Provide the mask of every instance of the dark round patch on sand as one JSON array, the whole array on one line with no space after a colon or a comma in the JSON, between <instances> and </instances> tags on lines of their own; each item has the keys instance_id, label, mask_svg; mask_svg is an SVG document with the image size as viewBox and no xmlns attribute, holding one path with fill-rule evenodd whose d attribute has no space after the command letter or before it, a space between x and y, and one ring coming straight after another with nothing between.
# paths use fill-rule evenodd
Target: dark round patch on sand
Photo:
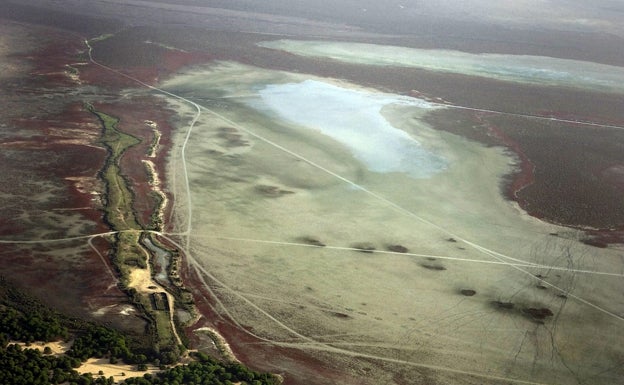
<instances>
[{"instance_id":1,"label":"dark round patch on sand","mask_svg":"<svg viewBox=\"0 0 624 385\"><path fill-rule=\"evenodd\" d=\"M463 289L459 292L463 295L466 296L474 296L476 293L476 291L471 289Z\"/></svg>"},{"instance_id":2,"label":"dark round patch on sand","mask_svg":"<svg viewBox=\"0 0 624 385\"><path fill-rule=\"evenodd\" d=\"M543 320L547 317L550 317L554 315L550 309L546 308L528 308L524 310L524 312L529 315L533 318L539 320Z\"/></svg>"},{"instance_id":3,"label":"dark round patch on sand","mask_svg":"<svg viewBox=\"0 0 624 385\"><path fill-rule=\"evenodd\" d=\"M405 247L401 245L396 244L394 245L388 245L387 248L389 251L401 253L407 253L409 250Z\"/></svg>"},{"instance_id":4,"label":"dark round patch on sand","mask_svg":"<svg viewBox=\"0 0 624 385\"><path fill-rule=\"evenodd\" d=\"M320 247L324 247L327 245L322 242L317 237L311 236L305 236L299 238L300 241L307 244Z\"/></svg>"},{"instance_id":5,"label":"dark round patch on sand","mask_svg":"<svg viewBox=\"0 0 624 385\"><path fill-rule=\"evenodd\" d=\"M446 270L446 267L443 266L439 264L427 263L421 263L420 266L424 268L429 270L440 271Z\"/></svg>"},{"instance_id":6,"label":"dark round patch on sand","mask_svg":"<svg viewBox=\"0 0 624 385\"><path fill-rule=\"evenodd\" d=\"M334 317L340 318L343 319L350 319L353 318L349 315L344 313L332 311L323 311L326 313Z\"/></svg>"}]
</instances>

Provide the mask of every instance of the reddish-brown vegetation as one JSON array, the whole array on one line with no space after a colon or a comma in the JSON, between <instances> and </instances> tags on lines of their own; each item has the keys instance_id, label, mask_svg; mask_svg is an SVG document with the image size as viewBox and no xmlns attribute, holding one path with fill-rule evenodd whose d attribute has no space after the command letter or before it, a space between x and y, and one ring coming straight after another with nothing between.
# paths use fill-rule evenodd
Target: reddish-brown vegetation
<instances>
[{"instance_id":1,"label":"reddish-brown vegetation","mask_svg":"<svg viewBox=\"0 0 624 385\"><path fill-rule=\"evenodd\" d=\"M524 152L520 144L509 136L502 130L484 119L482 113L475 113L475 117L485 128L490 136L496 139L501 144L509 149L513 154L517 156L519 161L517 166L518 171L513 174L511 182L506 187L506 193L509 198L517 201L522 207L526 209L526 201L520 198L518 194L521 190L535 181L533 171L534 173L535 166Z\"/></svg>"}]
</instances>

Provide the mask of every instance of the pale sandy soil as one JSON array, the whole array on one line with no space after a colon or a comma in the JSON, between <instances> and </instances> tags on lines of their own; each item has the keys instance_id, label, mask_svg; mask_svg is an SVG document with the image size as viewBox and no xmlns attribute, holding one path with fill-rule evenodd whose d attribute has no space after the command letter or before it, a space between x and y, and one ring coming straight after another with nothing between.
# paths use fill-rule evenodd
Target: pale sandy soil
<instances>
[{"instance_id":1,"label":"pale sandy soil","mask_svg":"<svg viewBox=\"0 0 624 385\"><path fill-rule=\"evenodd\" d=\"M154 374L160 371L157 367L149 366L147 371L138 371L136 365L115 364L115 365L109 363L108 359L104 358L100 359L91 358L81 365L77 370L78 372L83 374L90 373L95 377L99 376L99 371L103 372L103 376L107 378L112 376L116 382L122 381L123 379L131 377L141 377L146 373Z\"/></svg>"},{"instance_id":2,"label":"pale sandy soil","mask_svg":"<svg viewBox=\"0 0 624 385\"><path fill-rule=\"evenodd\" d=\"M162 183L159 176L158 172L156 171L154 163L150 160L142 160L142 161L146 168L148 173L153 179L150 184L152 187L153 192L159 195L161 199L161 203L157 209L158 211L158 216L164 223L164 211L168 204L168 199L167 195L163 192L162 187Z\"/></svg>"},{"instance_id":3,"label":"pale sandy soil","mask_svg":"<svg viewBox=\"0 0 624 385\"><path fill-rule=\"evenodd\" d=\"M153 281L151 277L151 273L149 268L143 269L139 268L135 268L131 270L128 286L135 289L140 292L145 293L151 293L160 292L164 290L157 284Z\"/></svg>"},{"instance_id":4,"label":"pale sandy soil","mask_svg":"<svg viewBox=\"0 0 624 385\"><path fill-rule=\"evenodd\" d=\"M38 342L32 343L28 345L26 343L20 342L10 341L9 344L15 344L20 346L23 348L36 349L42 352L46 347L50 347L54 355L58 355L63 354L71 347L71 342L55 341L46 343L42 342Z\"/></svg>"},{"instance_id":5,"label":"pale sandy soil","mask_svg":"<svg viewBox=\"0 0 624 385\"><path fill-rule=\"evenodd\" d=\"M420 376L422 369L430 369L430 377L442 383L576 383L591 378L593 383L609 384L624 375L613 358L623 354L621 345L605 344L601 341L624 339L619 310L624 307L624 299L614 294L624 289L622 260L617 250L592 248L578 242L579 233L531 218L501 196L500 179L514 168L516 161L500 148L487 147L447 133L437 131L419 121L422 111L405 106L389 106L382 111L386 119L450 161L446 171L424 179L413 179L399 173L370 173L339 144L318 132L291 124L254 108L253 93L265 84L296 82L310 77L227 63L177 76L164 85L172 92L200 94L207 108L192 135L187 152L193 208L190 253L225 307L220 310L243 325L252 325L254 335L277 346L296 347L326 360L328 366L349 367L355 372L369 373L368 380L392 383L394 374ZM185 198L180 161L172 159L176 197ZM222 137L224 127L241 135L250 145L234 147ZM176 217L185 230L186 200L177 201ZM534 319L527 311L545 308L554 313L543 320ZM267 195L258 186L270 185L290 193L283 195ZM364 253L353 250L364 242L377 248L375 253ZM388 253L389 245L403 245L410 253ZM172 100L181 115L191 114L192 109ZM305 241L314 237L328 247L312 247ZM361 89L345 82L330 80L332 84ZM463 289L475 290L475 296L461 295Z\"/></svg>"},{"instance_id":6,"label":"pale sandy soil","mask_svg":"<svg viewBox=\"0 0 624 385\"><path fill-rule=\"evenodd\" d=\"M222 352L227 359L234 361L238 361L235 355L230 346L224 337L216 330L212 328L207 327L203 327L195 330L195 332L206 332L210 334L211 338L217 339L215 345L219 350L223 349L224 351Z\"/></svg>"}]
</instances>

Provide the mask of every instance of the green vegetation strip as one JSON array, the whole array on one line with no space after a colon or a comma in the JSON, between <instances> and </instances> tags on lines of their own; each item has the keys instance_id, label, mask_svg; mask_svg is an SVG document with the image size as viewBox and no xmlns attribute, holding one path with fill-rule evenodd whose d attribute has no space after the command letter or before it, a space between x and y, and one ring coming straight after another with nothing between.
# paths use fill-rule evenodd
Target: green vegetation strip
<instances>
[{"instance_id":1,"label":"green vegetation strip","mask_svg":"<svg viewBox=\"0 0 624 385\"><path fill-rule=\"evenodd\" d=\"M129 287L132 269L146 269L150 251L142 245L142 238L145 234L142 229L133 210L133 201L135 197L120 167L120 160L126 150L140 143L141 140L118 129L119 119L97 110L91 105L87 103L86 108L97 117L102 125L101 145L107 149L108 155L100 175L106 185L105 216L107 222L113 230L120 231L115 237L113 262L121 278L121 287L149 322L150 352L161 363L172 363L177 361L185 346L178 346L172 324L169 306L156 303L159 297L150 297L150 294L138 292L135 287ZM247 381L251 384L264 384L267 377L258 377L239 366L233 367L232 373L212 362L202 359L203 370L206 374L200 383L216 384ZM111 360L121 359L145 366L144 360L128 353L120 354L112 353ZM191 307L185 300L183 287L174 284L173 292L187 310ZM153 376L134 383L149 384L170 383L161 381L161 376ZM81 349L80 357L84 358L90 354L88 349ZM197 379L196 368L188 368L193 378ZM114 347L107 351L116 353L122 347ZM102 337L96 337L95 340L102 341ZM152 238L153 243L162 247ZM160 218L152 216L152 220ZM174 275L169 271L170 276Z\"/></svg>"},{"instance_id":2,"label":"green vegetation strip","mask_svg":"<svg viewBox=\"0 0 624 385\"><path fill-rule=\"evenodd\" d=\"M140 226L137 221L132 207L133 199L133 195L126 181L121 172L119 162L122 156L127 149L140 143L140 139L120 131L117 127L119 121L117 118L96 110L91 104L87 104L86 108L98 118L104 128L100 142L107 150L109 155L101 172L101 176L106 185L106 219L114 230L120 231L133 229L138 230Z\"/></svg>"},{"instance_id":3,"label":"green vegetation strip","mask_svg":"<svg viewBox=\"0 0 624 385\"><path fill-rule=\"evenodd\" d=\"M102 125L102 136L100 143L108 150L108 156L101 172L101 176L106 186L106 219L113 230L120 231L115 240L113 262L121 277L122 287L151 322L152 326L152 348L159 353L169 351L177 360L180 350L175 341L169 314L169 310L155 309L151 305L149 295L129 288L131 270L137 268L143 269L147 268L147 260L150 252L141 245L142 230L133 211L133 202L134 196L126 180L121 173L120 160L127 149L140 143L139 139L118 129L119 119L97 110L91 105L87 103L86 108L98 118Z\"/></svg>"}]
</instances>

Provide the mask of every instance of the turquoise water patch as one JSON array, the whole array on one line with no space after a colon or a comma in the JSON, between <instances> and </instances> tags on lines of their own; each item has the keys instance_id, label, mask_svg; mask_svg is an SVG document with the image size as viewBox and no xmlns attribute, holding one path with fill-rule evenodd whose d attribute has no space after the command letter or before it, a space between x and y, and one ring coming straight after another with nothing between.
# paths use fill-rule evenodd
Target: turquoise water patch
<instances>
[{"instance_id":1,"label":"turquoise water patch","mask_svg":"<svg viewBox=\"0 0 624 385\"><path fill-rule=\"evenodd\" d=\"M281 118L304 127L317 130L339 142L349 149L355 158L364 163L369 170L382 173L389 172L401 172L416 178L425 178L447 169L447 161L441 156L423 147L421 143L404 131L391 125L382 114L382 108L391 105L403 105L421 109L440 108L420 99L397 95L362 91L344 88L331 84L314 80L308 80L298 83L276 84L268 85L258 91L264 108L276 114Z\"/></svg>"},{"instance_id":2,"label":"turquoise water patch","mask_svg":"<svg viewBox=\"0 0 624 385\"><path fill-rule=\"evenodd\" d=\"M313 41L278 40L259 43L263 47L282 50L302 56L321 57L345 62L368 65L408 67L420 68L433 71L454 73L491 78L506 81L543 85L575 87L608 92L624 93L624 68L591 62L556 58L541 56L498 54L487 53L475 54L450 50L422 49L359 43Z\"/></svg>"}]
</instances>

